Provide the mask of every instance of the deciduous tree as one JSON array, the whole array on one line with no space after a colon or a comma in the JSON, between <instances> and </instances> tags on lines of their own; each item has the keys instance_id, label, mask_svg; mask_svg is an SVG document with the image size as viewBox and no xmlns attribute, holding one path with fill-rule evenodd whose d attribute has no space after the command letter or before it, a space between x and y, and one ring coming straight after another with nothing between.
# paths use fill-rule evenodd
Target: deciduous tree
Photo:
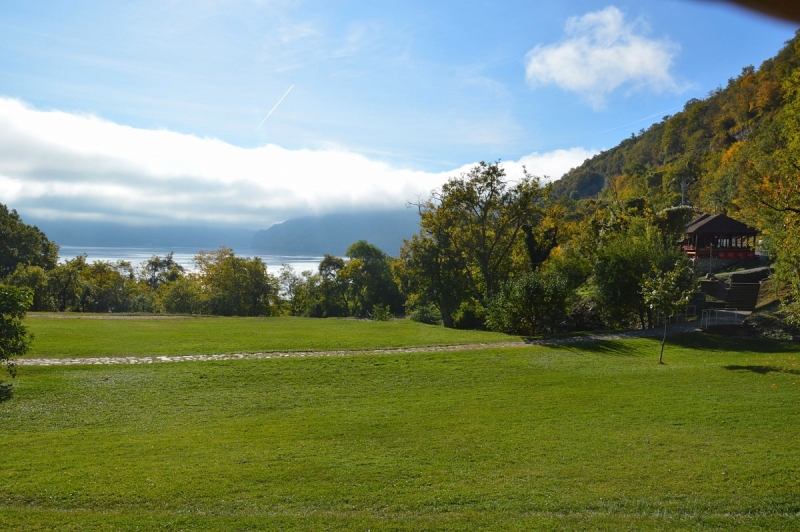
<instances>
[{"instance_id":1,"label":"deciduous tree","mask_svg":"<svg viewBox=\"0 0 800 532\"><path fill-rule=\"evenodd\" d=\"M266 266L260 258L237 258L231 249L222 247L215 251L201 251L195 258L203 286L206 292L210 313L215 315L266 316L271 315L271 304L278 291L277 280L268 274Z\"/></svg>"},{"instance_id":2,"label":"deciduous tree","mask_svg":"<svg viewBox=\"0 0 800 532\"><path fill-rule=\"evenodd\" d=\"M641 291L645 304L653 310L659 311L664 319L664 331L659 358L659 364L663 364L663 353L666 340L669 317L687 305L691 297L693 290L692 274L684 261L678 261L673 269L663 272L656 269L643 278Z\"/></svg>"},{"instance_id":3,"label":"deciduous tree","mask_svg":"<svg viewBox=\"0 0 800 532\"><path fill-rule=\"evenodd\" d=\"M645 303L642 293L642 279L655 268L661 271L669 270L682 255L678 247L665 242L660 232L641 218L633 218L625 227L604 236L602 244L598 247L592 281L609 323L618 326L627 325L636 318L643 329L651 326L653 317L651 308Z\"/></svg>"},{"instance_id":4,"label":"deciduous tree","mask_svg":"<svg viewBox=\"0 0 800 532\"><path fill-rule=\"evenodd\" d=\"M538 225L543 215L542 205L544 193L537 178L526 172L518 182L508 182L503 167L498 163L481 162L460 177L452 178L426 200L415 204L420 214L420 233L404 243L395 273L410 306L434 304L441 310L444 326L455 326L457 313L481 314L480 307L485 306L510 276L514 267L513 255L516 249L525 249L523 235L528 234L528 253L533 261L543 261L552 246L552 236L538 232Z\"/></svg>"},{"instance_id":5,"label":"deciduous tree","mask_svg":"<svg viewBox=\"0 0 800 532\"><path fill-rule=\"evenodd\" d=\"M166 282L177 280L186 270L174 260L174 253L170 252L162 258L158 255L154 255L141 265L141 276L149 287L154 289Z\"/></svg>"},{"instance_id":6,"label":"deciduous tree","mask_svg":"<svg viewBox=\"0 0 800 532\"><path fill-rule=\"evenodd\" d=\"M22 322L26 312L32 303L32 295L30 289L23 287L15 287L0 284L0 363L4 364L9 373L14 376L14 369L13 358L24 355L28 351L31 338Z\"/></svg>"},{"instance_id":7,"label":"deciduous tree","mask_svg":"<svg viewBox=\"0 0 800 532\"><path fill-rule=\"evenodd\" d=\"M390 259L380 248L362 240L353 244L347 249L346 254L350 261L340 272L349 278L348 289L351 295L347 298L351 304L351 315L364 316L378 306L383 309L388 305L393 313L402 311L402 298L392 276Z\"/></svg>"},{"instance_id":8,"label":"deciduous tree","mask_svg":"<svg viewBox=\"0 0 800 532\"><path fill-rule=\"evenodd\" d=\"M0 204L0 280L11 274L16 269L18 264L25 266L38 266L48 270L54 268L58 259L58 246L54 243L49 241L43 232L36 227L25 224L15 210L9 210L6 205Z\"/></svg>"},{"instance_id":9,"label":"deciduous tree","mask_svg":"<svg viewBox=\"0 0 800 532\"><path fill-rule=\"evenodd\" d=\"M458 178L452 178L439 189L433 192L427 201L418 205L421 217L420 225L423 232L430 235L446 234L446 240L442 239L438 244L448 246L448 252L462 258L465 266L464 273L475 298L481 301L488 300L508 276L511 265L510 256L525 225L536 225L542 214L541 204L542 190L538 179L525 171L522 179L516 183L508 182L500 162L490 163L481 162Z\"/></svg>"}]
</instances>

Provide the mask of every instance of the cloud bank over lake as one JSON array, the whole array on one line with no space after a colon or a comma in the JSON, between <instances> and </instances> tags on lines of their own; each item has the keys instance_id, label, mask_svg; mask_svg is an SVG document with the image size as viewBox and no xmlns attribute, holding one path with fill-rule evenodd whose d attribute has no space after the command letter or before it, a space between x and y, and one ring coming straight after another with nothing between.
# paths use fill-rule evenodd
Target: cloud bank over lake
<instances>
[{"instance_id":1,"label":"cloud bank over lake","mask_svg":"<svg viewBox=\"0 0 800 532\"><path fill-rule=\"evenodd\" d=\"M472 162L446 172L429 172L400 168L340 147L312 150L291 150L272 144L246 149L212 138L205 138L164 130L139 129L117 124L92 115L80 115L59 111L40 111L16 99L0 98L0 201L22 212L41 218L93 220L135 224L215 224L261 228L292 217L323 213L402 208L406 201L415 199L470 168ZM582 147L529 155L505 164L510 178L520 177L524 164L530 173L557 178L597 152Z\"/></svg>"}]
</instances>

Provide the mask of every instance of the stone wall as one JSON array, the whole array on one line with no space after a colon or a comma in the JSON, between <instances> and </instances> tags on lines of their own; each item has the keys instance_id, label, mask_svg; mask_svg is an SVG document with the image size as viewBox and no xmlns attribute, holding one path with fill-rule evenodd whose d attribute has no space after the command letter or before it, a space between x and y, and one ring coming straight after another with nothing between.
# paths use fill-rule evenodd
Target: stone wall
<instances>
[{"instance_id":1,"label":"stone wall","mask_svg":"<svg viewBox=\"0 0 800 532\"><path fill-rule=\"evenodd\" d=\"M732 264L740 261L740 259L698 258L693 258L693 268L695 275L700 275L717 272L727 267Z\"/></svg>"}]
</instances>

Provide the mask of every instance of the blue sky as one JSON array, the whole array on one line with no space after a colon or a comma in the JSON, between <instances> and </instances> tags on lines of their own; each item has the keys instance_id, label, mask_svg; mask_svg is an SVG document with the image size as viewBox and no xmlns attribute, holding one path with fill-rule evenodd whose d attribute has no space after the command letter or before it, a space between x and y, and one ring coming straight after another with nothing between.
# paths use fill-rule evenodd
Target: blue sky
<instances>
[{"instance_id":1,"label":"blue sky","mask_svg":"<svg viewBox=\"0 0 800 532\"><path fill-rule=\"evenodd\" d=\"M796 27L723 4L681 1L623 2L416 2L308 2L224 0L141 2L6 2L0 4L0 198L1 202L38 217L73 217L134 222L224 223L258 228L290 216L338 210L399 207L477 160L509 160L509 175L518 175L520 162L536 173L556 177L584 158L681 109L686 99L704 96L751 63L757 67L792 37ZM256 132L256 127L291 86L292 90Z\"/></svg>"}]
</instances>

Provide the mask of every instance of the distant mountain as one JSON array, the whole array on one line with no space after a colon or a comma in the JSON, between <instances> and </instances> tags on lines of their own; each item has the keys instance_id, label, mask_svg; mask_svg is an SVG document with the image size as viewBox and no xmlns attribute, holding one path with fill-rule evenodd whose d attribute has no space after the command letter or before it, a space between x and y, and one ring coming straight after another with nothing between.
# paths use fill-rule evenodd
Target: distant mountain
<instances>
[{"instance_id":1,"label":"distant mountain","mask_svg":"<svg viewBox=\"0 0 800 532\"><path fill-rule=\"evenodd\" d=\"M51 241L63 246L116 247L194 247L198 249L213 249L223 246L234 248L248 248L256 231L251 229L218 227L178 226L137 226L100 222L36 219L25 217L26 222L37 227L44 232Z\"/></svg>"},{"instance_id":2,"label":"distant mountain","mask_svg":"<svg viewBox=\"0 0 800 532\"><path fill-rule=\"evenodd\" d=\"M280 255L315 255L330 254L342 256L350 245L359 240L365 240L375 245L391 256L397 256L404 238L408 239L419 230L419 215L413 208L400 211L361 213L331 214L322 216L291 219L257 232L252 241L252 248L264 253Z\"/></svg>"}]
</instances>

